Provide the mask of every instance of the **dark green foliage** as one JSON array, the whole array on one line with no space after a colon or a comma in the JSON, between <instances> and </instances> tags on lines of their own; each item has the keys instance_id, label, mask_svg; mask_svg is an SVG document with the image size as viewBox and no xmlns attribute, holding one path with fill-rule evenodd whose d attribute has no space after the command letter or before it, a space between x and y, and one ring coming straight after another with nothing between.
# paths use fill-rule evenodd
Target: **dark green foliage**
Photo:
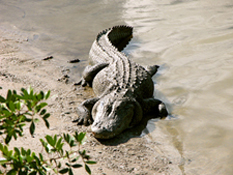
<instances>
[{"instance_id":1,"label":"dark green foliage","mask_svg":"<svg viewBox=\"0 0 233 175\"><path fill-rule=\"evenodd\" d=\"M37 155L29 149L27 149L14 147L13 151L8 149L8 145L12 138L17 139L18 137L23 135L23 127L26 123L30 123L29 131L32 136L36 128L35 123L39 119L34 117L37 115L41 117L45 123L45 124L49 129L49 123L47 120L51 115L43 108L47 106L47 103L43 101L49 98L50 92L45 93L41 90L40 93L34 93L32 88L26 90L22 88L20 95L14 90L8 90L7 97L5 98L0 95L0 135L4 137L5 145L0 142L0 149L2 157L0 157L0 164L4 169L6 171L0 170L0 174L15 175L37 175L35 174L43 175L50 174L52 170L56 174L66 174L73 175L73 169L79 168L83 166L82 164L78 164L77 161L81 158L87 173L91 175L91 170L87 164L94 164L97 162L89 160L90 156L86 154L85 150L81 151L80 147L85 141L85 133L75 133L74 135L64 134L60 137L56 135L52 136L48 135L45 136L45 140L40 139L42 146L48 155L46 157L40 153ZM70 147L70 151L64 150L62 146L66 144ZM76 146L79 146L74 152L71 148Z\"/></svg>"},{"instance_id":2,"label":"dark green foliage","mask_svg":"<svg viewBox=\"0 0 233 175\"><path fill-rule=\"evenodd\" d=\"M27 122L30 123L30 133L32 136L35 130L35 122L39 119L35 118L35 115L39 113L39 116L43 119L46 124L47 128L49 125L47 119L50 115L48 112L47 114L45 109L42 109L47 106L47 103L42 101L47 99L50 95L50 91L48 91L45 95L42 91L39 93L35 93L34 94L33 89L29 88L30 89L26 90L22 87L20 95L14 90L8 90L7 97L5 98L1 96L0 97L0 135L4 135L5 136L4 140L7 145L10 142L12 138L17 139L18 136L22 136L23 131L23 127Z\"/></svg>"}]
</instances>

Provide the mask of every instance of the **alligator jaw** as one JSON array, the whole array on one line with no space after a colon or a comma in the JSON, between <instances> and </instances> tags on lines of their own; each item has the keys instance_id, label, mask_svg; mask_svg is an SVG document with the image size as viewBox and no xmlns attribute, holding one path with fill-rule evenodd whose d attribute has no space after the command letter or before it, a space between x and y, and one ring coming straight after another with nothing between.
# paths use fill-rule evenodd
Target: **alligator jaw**
<instances>
[{"instance_id":1,"label":"alligator jaw","mask_svg":"<svg viewBox=\"0 0 233 175\"><path fill-rule=\"evenodd\" d=\"M108 132L107 129L106 131L104 127L104 129L100 129L96 127L91 127L92 133L95 138L100 139L109 139L115 137L116 133L114 132Z\"/></svg>"},{"instance_id":2,"label":"alligator jaw","mask_svg":"<svg viewBox=\"0 0 233 175\"><path fill-rule=\"evenodd\" d=\"M126 121L127 122L119 123L115 123L113 120L112 122L108 121L109 122L98 123L100 122L94 122L91 127L92 132L94 137L98 139L109 139L114 137L119 134L124 130L130 127L130 123ZM132 116L131 119L133 118Z\"/></svg>"}]
</instances>

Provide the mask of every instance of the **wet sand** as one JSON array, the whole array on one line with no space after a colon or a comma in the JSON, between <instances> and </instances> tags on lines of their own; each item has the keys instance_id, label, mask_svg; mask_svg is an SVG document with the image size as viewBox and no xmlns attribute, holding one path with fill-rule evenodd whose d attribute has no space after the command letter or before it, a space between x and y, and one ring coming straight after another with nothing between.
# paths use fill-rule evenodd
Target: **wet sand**
<instances>
[{"instance_id":1,"label":"wet sand","mask_svg":"<svg viewBox=\"0 0 233 175\"><path fill-rule=\"evenodd\" d=\"M61 67L57 67L54 63L57 57L47 60L42 60L47 56L35 59L33 56L22 51L21 46L26 45L28 41L26 36L22 36L10 33L6 31L0 30L0 94L5 96L8 89L14 89L19 92L22 87L27 88L31 86L35 91L46 91L51 90L51 95L48 101L48 105L47 109L51 114L49 120L51 129L47 129L42 121L36 125L35 137L31 138L26 125L24 136L16 141L12 141L10 147L22 147L29 148L35 152L41 152L42 148L38 139L43 137L48 134L55 134L60 135L64 133L68 133L72 134L76 131L80 132L83 131L87 132L87 141L82 148L86 150L93 160L97 161L97 165L91 165L92 174L163 174L182 174L183 165L192 160L183 160L178 152L172 145L173 140L169 140L164 134L167 130L156 125L157 132L153 134L153 139L150 139L150 134L144 134L144 136L140 136L148 121L143 121L140 125L124 132L120 135L113 139L105 141L100 141L93 138L90 131L90 127L78 126L71 121L78 117L75 112L75 109L83 100L94 96L92 89L87 87L73 86L73 82L69 80L69 71L65 70ZM77 170L76 174L86 174L83 168Z\"/></svg>"}]
</instances>

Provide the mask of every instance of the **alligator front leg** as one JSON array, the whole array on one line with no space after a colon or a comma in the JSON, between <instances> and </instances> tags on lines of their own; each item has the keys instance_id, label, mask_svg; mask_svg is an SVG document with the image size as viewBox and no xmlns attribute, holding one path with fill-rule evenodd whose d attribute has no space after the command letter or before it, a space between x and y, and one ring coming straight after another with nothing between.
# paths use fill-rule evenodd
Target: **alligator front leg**
<instances>
[{"instance_id":1,"label":"alligator front leg","mask_svg":"<svg viewBox=\"0 0 233 175\"><path fill-rule=\"evenodd\" d=\"M143 100L143 109L145 113L150 113L156 115L156 117L164 118L165 117L168 115L168 112L164 103L161 101L157 99L153 98L148 98Z\"/></svg>"},{"instance_id":2,"label":"alligator front leg","mask_svg":"<svg viewBox=\"0 0 233 175\"><path fill-rule=\"evenodd\" d=\"M92 82L97 73L110 64L108 63L98 63L100 64L96 64L92 66L89 65L84 69L83 74L81 80L77 83L74 85L80 85L84 86L89 85L90 87L92 86Z\"/></svg>"},{"instance_id":3,"label":"alligator front leg","mask_svg":"<svg viewBox=\"0 0 233 175\"><path fill-rule=\"evenodd\" d=\"M93 123L93 119L91 115L91 112L94 105L94 104L100 99L96 97L96 98L87 99L86 101L82 102L80 106L77 107L77 113L79 117L75 120L72 122L76 122L79 125L83 125L87 126Z\"/></svg>"}]
</instances>

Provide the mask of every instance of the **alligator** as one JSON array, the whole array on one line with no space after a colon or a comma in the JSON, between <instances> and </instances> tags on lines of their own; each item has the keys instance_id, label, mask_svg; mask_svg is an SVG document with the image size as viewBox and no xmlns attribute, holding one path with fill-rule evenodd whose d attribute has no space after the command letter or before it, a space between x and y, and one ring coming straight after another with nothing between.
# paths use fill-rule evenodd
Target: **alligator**
<instances>
[{"instance_id":1,"label":"alligator","mask_svg":"<svg viewBox=\"0 0 233 175\"><path fill-rule=\"evenodd\" d=\"M115 26L99 33L96 39L93 43L89 54L90 64L85 68L81 79L76 85L91 86L96 96L81 103L77 108L77 113L79 117L72 122L85 125L91 125L91 129L94 137L98 139L109 139L114 137L126 129L137 125L145 114L151 112L157 117L166 117L168 114L165 104L158 99L153 98L154 84L151 77L156 73L159 67L156 65L144 67L130 60L125 54L121 52L126 46L132 38L133 29L131 26Z\"/></svg>"}]
</instances>

